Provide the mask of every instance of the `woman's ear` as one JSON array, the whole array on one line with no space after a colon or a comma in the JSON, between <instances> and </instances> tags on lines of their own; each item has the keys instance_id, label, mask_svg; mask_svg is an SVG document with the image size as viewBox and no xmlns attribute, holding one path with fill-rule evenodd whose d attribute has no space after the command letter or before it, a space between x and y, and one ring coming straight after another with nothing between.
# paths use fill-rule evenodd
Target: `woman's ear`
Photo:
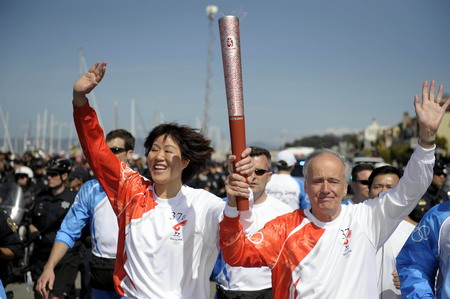
<instances>
[{"instance_id":1,"label":"woman's ear","mask_svg":"<svg viewBox=\"0 0 450 299\"><path fill-rule=\"evenodd\" d=\"M182 164L184 170L188 165L189 165L190 161L189 159L183 159Z\"/></svg>"}]
</instances>

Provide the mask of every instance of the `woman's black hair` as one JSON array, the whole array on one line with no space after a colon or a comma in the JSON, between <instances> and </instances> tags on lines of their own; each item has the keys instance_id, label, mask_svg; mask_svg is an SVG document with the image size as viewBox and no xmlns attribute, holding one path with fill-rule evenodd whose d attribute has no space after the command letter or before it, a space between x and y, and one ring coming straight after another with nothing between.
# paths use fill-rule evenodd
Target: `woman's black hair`
<instances>
[{"instance_id":1,"label":"woman's black hair","mask_svg":"<svg viewBox=\"0 0 450 299\"><path fill-rule=\"evenodd\" d=\"M147 156L155 140L160 136L166 135L171 137L177 144L180 148L182 160L189 160L189 165L182 171L182 180L183 184L189 181L197 174L205 168L212 155L213 149L211 146L211 140L207 139L199 131L188 126L182 125L175 123L166 123L156 126L148 135L144 144Z\"/></svg>"}]
</instances>

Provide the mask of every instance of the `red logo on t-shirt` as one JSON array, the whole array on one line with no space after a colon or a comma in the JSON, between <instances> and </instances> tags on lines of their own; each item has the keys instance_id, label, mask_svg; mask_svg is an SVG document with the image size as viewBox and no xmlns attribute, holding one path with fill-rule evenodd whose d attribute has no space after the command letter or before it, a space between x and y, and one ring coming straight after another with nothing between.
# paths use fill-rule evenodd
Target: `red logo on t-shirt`
<instances>
[{"instance_id":1,"label":"red logo on t-shirt","mask_svg":"<svg viewBox=\"0 0 450 299\"><path fill-rule=\"evenodd\" d=\"M351 236L352 231L350 230L349 230L346 237L344 244L345 245L347 245L349 243L349 239Z\"/></svg>"},{"instance_id":2,"label":"red logo on t-shirt","mask_svg":"<svg viewBox=\"0 0 450 299\"><path fill-rule=\"evenodd\" d=\"M173 228L175 231L179 231L181 227L185 225L186 224L188 220L185 220L173 226Z\"/></svg>"}]
</instances>

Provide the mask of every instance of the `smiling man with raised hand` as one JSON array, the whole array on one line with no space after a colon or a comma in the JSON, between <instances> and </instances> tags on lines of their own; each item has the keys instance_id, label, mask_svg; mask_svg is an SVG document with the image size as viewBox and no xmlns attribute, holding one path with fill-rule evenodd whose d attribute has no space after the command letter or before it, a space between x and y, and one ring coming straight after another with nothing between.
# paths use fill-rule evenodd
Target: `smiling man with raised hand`
<instances>
[{"instance_id":1,"label":"smiling man with raised hand","mask_svg":"<svg viewBox=\"0 0 450 299\"><path fill-rule=\"evenodd\" d=\"M229 264L235 266L254 267L269 266L272 270L272 287L275 298L378 298L375 256L377 251L401 222L415 206L431 182L434 159L436 133L446 110L450 103L450 97L442 104L441 99L444 86L440 86L436 98L434 80L430 85L425 81L422 88L422 101L415 95L414 103L419 127L419 139L418 144L405 170L404 175L396 187L382 194L379 198L367 200L358 205L341 205L342 198L346 195L350 174L350 166L344 157L333 151L325 149L316 150L307 159L304 167L305 187L311 202L311 210L297 210L268 222L265 227L258 231L259 241L255 242L245 236L237 216L226 214L220 225L220 243L224 259ZM239 180L227 180L227 189L245 186L245 178ZM233 205L234 198L229 198L229 204Z\"/></svg>"}]
</instances>

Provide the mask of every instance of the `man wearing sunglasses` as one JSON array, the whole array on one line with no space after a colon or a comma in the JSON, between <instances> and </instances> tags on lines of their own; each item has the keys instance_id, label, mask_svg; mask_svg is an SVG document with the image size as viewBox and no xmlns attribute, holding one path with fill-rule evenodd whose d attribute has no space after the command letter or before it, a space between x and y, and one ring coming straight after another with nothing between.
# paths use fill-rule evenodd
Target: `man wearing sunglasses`
<instances>
[{"instance_id":1,"label":"man wearing sunglasses","mask_svg":"<svg viewBox=\"0 0 450 299\"><path fill-rule=\"evenodd\" d=\"M21 186L22 191L25 204L24 206L26 210L26 214L28 214L34 204L34 200L36 195L41 191L37 185L33 181L33 177L34 175L32 169L26 166L22 166L15 170L15 180L18 185Z\"/></svg>"},{"instance_id":2,"label":"man wearing sunglasses","mask_svg":"<svg viewBox=\"0 0 450 299\"><path fill-rule=\"evenodd\" d=\"M56 237L49 259L40 278L37 283L36 289L44 298L54 287L54 283L57 279L54 271L66 252L73 246L80 237L84 227L89 224L90 228L92 245L92 258L90 264L92 294L94 298L122 298L114 291L113 278L113 272L116 255L118 230L117 218L109 202L106 194L96 178L87 182L82 186L76 197L75 202L66 216ZM106 136L106 142L111 151L124 163L128 163L131 159L134 152L135 138L128 131L121 129L111 131Z\"/></svg>"},{"instance_id":3,"label":"man wearing sunglasses","mask_svg":"<svg viewBox=\"0 0 450 299\"><path fill-rule=\"evenodd\" d=\"M349 205L350 204L355 204L363 202L369 198L369 184L368 179L374 168L373 164L366 163L362 163L355 166L352 170L351 177L351 181L350 185L353 192L353 197L347 201Z\"/></svg>"},{"instance_id":4,"label":"man wearing sunglasses","mask_svg":"<svg viewBox=\"0 0 450 299\"><path fill-rule=\"evenodd\" d=\"M31 217L31 223L29 226L30 240L34 242L34 248L30 260L30 270L33 281L37 280L42 272L45 264L49 258L51 247L55 239L58 230L64 218L74 201L76 193L65 187L65 185L72 166L70 160L59 157L55 157L46 163L46 173L48 184L48 188L37 195ZM57 278L55 282L54 289L55 298L61 298L69 295L74 291L74 283L77 273L78 264L80 260L80 241L64 257L64 258L55 270ZM35 298L40 298L38 293L35 293Z\"/></svg>"},{"instance_id":5,"label":"man wearing sunglasses","mask_svg":"<svg viewBox=\"0 0 450 299\"><path fill-rule=\"evenodd\" d=\"M269 221L283 214L289 213L293 210L291 207L270 195L266 193L266 185L271 180L272 174L270 170L271 162L271 156L268 150L258 147L251 147L252 150L250 155L253 159L255 170L253 174L249 180L249 184L254 196L254 204L252 209L254 221L251 230L247 233L251 234L255 233ZM219 274L216 278L219 284L217 286L217 299L236 298L259 298L264 299L273 298L272 293L271 272L268 267L254 268L232 267L224 263Z\"/></svg>"}]
</instances>

